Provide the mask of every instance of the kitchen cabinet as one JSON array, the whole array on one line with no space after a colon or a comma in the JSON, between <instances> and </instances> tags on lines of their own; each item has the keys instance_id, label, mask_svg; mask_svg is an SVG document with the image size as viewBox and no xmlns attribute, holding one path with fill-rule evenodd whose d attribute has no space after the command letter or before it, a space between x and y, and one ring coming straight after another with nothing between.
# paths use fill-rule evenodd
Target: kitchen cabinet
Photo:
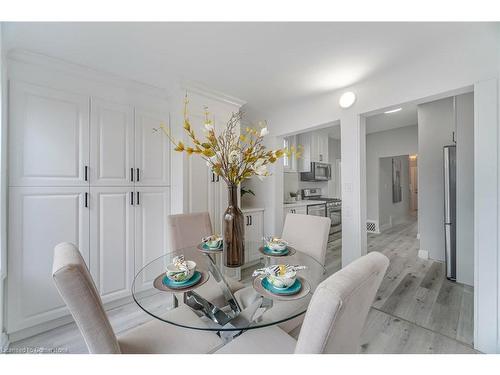
<instances>
[{"instance_id":1,"label":"kitchen cabinet","mask_svg":"<svg viewBox=\"0 0 500 375\"><path fill-rule=\"evenodd\" d=\"M135 227L134 208L132 204L133 192L129 187L91 187L88 205L90 214L90 270L95 283L103 301L106 302L129 295L134 275L134 235Z\"/></svg>"},{"instance_id":2,"label":"kitchen cabinet","mask_svg":"<svg viewBox=\"0 0 500 375\"><path fill-rule=\"evenodd\" d=\"M244 216L245 230L245 240L246 240L252 243L252 245L246 247L245 252L245 262L252 262L260 259L260 253L258 250L262 242L262 238L264 237L264 209L243 209L242 211Z\"/></svg>"},{"instance_id":3,"label":"kitchen cabinet","mask_svg":"<svg viewBox=\"0 0 500 375\"><path fill-rule=\"evenodd\" d=\"M298 172L309 172L311 162L329 163L328 146L328 134L323 130L319 130L312 132L305 133L297 136L297 142L302 145L303 149L302 157L298 161Z\"/></svg>"},{"instance_id":4,"label":"kitchen cabinet","mask_svg":"<svg viewBox=\"0 0 500 375\"><path fill-rule=\"evenodd\" d=\"M60 88L68 83L68 78L50 70L51 82L40 83L36 78L45 74L30 75L31 82L25 77L31 70L26 66L22 71L22 79L9 77L9 205L7 299L7 333L13 333L60 318L69 313L57 291L51 278L54 247L61 242L71 242L77 245L92 275L104 303L124 301L129 297L135 273L148 262L164 253L168 247L166 219L170 213L170 149L167 137L163 133L154 131L161 123L168 124L168 114L164 111L166 103L161 96L155 97L147 90L132 94L120 85L114 86L109 82L109 90L121 94L112 98L103 88L103 83L93 84L91 80L81 81L78 75L72 76L71 81L75 91ZM152 275L147 275L139 284L139 288L151 288ZM32 72L39 73L39 67Z\"/></svg>"},{"instance_id":5,"label":"kitchen cabinet","mask_svg":"<svg viewBox=\"0 0 500 375\"><path fill-rule=\"evenodd\" d=\"M167 187L136 187L133 201L135 218L135 274L148 263L160 256L165 254L170 245L167 230L167 218L170 212L170 189ZM153 279L164 271L158 262L156 268L149 267L148 272L142 273L142 278L135 281L137 290L152 288Z\"/></svg>"},{"instance_id":6,"label":"kitchen cabinet","mask_svg":"<svg viewBox=\"0 0 500 375\"><path fill-rule=\"evenodd\" d=\"M91 119L90 132L91 136L90 155L90 169L88 172L90 176L90 183L94 186L128 186L134 180L135 168L134 152L135 148L134 129L134 111L133 106L115 103L97 98L92 98L91 103Z\"/></svg>"},{"instance_id":7,"label":"kitchen cabinet","mask_svg":"<svg viewBox=\"0 0 500 375\"><path fill-rule=\"evenodd\" d=\"M7 293L8 297L7 308L9 332L17 331L67 315L67 308L56 289L52 277L52 264L54 247L60 242L71 242L77 246L88 265L89 257L89 210L86 206L89 191L88 187L10 187L9 192L9 228L8 249L9 247Z\"/></svg>"},{"instance_id":8,"label":"kitchen cabinet","mask_svg":"<svg viewBox=\"0 0 500 375\"><path fill-rule=\"evenodd\" d=\"M297 172L298 168L299 161L295 155L291 155L289 156L285 156L283 159L284 172ZM284 142L283 146L284 148L289 150L293 148L293 149L297 150L297 148L299 144L297 140L297 136L295 135L293 136L284 137Z\"/></svg>"},{"instance_id":9,"label":"kitchen cabinet","mask_svg":"<svg viewBox=\"0 0 500 375\"><path fill-rule=\"evenodd\" d=\"M164 132L154 131L162 124L168 124L168 114L160 111L148 110L136 106L135 111L135 172L134 181L137 186L166 186L170 185L170 142Z\"/></svg>"},{"instance_id":10,"label":"kitchen cabinet","mask_svg":"<svg viewBox=\"0 0 500 375\"><path fill-rule=\"evenodd\" d=\"M284 218L286 218L286 216L288 213L297 214L301 214L306 215L307 213L307 207L304 203L304 205L291 207L289 208L285 207L284 210Z\"/></svg>"},{"instance_id":11,"label":"kitchen cabinet","mask_svg":"<svg viewBox=\"0 0 500 375\"><path fill-rule=\"evenodd\" d=\"M16 82L10 81L9 89L9 115L10 119L9 134L9 186L88 186L88 176L85 172L85 168L89 166L89 115L90 105L88 96L70 93L48 87L44 87L24 82Z\"/></svg>"}]
</instances>

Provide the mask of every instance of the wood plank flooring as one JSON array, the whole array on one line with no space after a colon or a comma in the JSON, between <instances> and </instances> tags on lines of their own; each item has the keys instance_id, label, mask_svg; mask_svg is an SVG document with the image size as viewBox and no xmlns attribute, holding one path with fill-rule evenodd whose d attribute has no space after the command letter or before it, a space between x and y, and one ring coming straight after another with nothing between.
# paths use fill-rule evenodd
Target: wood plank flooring
<instances>
[{"instance_id":1,"label":"wood plank flooring","mask_svg":"<svg viewBox=\"0 0 500 375\"><path fill-rule=\"evenodd\" d=\"M419 242L417 238L417 221L411 218L408 222L396 225L382 233L368 235L368 251L378 251L386 255L390 261L390 265L379 289L366 323L362 337L361 353L475 353L473 346L473 287L451 282L446 279L444 264L436 261L422 259L418 257ZM327 248L326 267L329 274L334 273L341 268L341 238L331 237Z\"/></svg>"},{"instance_id":2,"label":"wood plank flooring","mask_svg":"<svg viewBox=\"0 0 500 375\"><path fill-rule=\"evenodd\" d=\"M379 289L362 334L360 353L476 353L472 347L473 329L473 288L445 280L443 263L420 259L417 255L419 245L416 237L417 225L415 221L397 225L379 235L368 234L368 251L380 251L390 258L390 266ZM60 348L62 352L75 353L87 353L84 341L75 324L71 323L44 333L10 344L14 350L29 347ZM134 302L108 311L111 323L117 334L147 322L152 318L138 308ZM327 273L332 274L341 268L341 233L330 236L326 258ZM169 309L172 302L159 293L149 297L151 306L158 309ZM296 337L301 330L295 330L292 335Z\"/></svg>"}]
</instances>

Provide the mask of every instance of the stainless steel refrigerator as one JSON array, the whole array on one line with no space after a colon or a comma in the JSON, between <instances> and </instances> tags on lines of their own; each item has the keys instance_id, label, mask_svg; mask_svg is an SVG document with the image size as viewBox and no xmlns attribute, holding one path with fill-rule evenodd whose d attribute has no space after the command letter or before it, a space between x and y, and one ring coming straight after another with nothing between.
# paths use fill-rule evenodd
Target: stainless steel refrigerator
<instances>
[{"instance_id":1,"label":"stainless steel refrigerator","mask_svg":"<svg viewBox=\"0 0 500 375\"><path fill-rule=\"evenodd\" d=\"M451 145L449 146L445 146L443 151L444 157L444 223L445 245L446 275L448 279L455 281L456 279L456 145Z\"/></svg>"}]
</instances>

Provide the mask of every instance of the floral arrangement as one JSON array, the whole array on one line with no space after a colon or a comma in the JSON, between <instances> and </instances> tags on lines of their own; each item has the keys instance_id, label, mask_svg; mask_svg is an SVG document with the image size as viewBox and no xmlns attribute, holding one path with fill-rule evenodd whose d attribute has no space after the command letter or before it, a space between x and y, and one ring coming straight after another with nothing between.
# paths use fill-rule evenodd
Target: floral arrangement
<instances>
[{"instance_id":1,"label":"floral arrangement","mask_svg":"<svg viewBox=\"0 0 500 375\"><path fill-rule=\"evenodd\" d=\"M184 123L183 127L192 144L188 145L174 139L167 128L163 124L159 127L168 137L175 147L174 151L184 152L189 155L196 154L203 158L214 173L219 176L229 185L238 185L244 180L256 175L260 180L269 175L268 166L284 156L289 157L293 154L299 158L302 152L301 147L269 150L263 145L264 137L269 134L266 122L260 123L256 127L248 126L239 130L243 112L233 113L221 133L217 135L214 124L206 107L205 110L204 139L200 139L195 133L189 119L188 112L188 100L187 95L184 102Z\"/></svg>"}]
</instances>

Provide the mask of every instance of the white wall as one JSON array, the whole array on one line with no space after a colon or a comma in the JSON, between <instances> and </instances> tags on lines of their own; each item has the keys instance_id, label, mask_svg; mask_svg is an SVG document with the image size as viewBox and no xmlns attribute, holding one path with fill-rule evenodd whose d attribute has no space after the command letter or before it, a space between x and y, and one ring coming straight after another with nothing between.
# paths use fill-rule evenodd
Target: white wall
<instances>
[{"instance_id":1,"label":"white wall","mask_svg":"<svg viewBox=\"0 0 500 375\"><path fill-rule=\"evenodd\" d=\"M444 191L443 168L443 146L453 144L454 119L453 98L447 98L436 101L419 105L417 109L418 115L419 148L418 152L419 158L418 170L419 176L418 183L419 209L418 214L420 241L420 249L428 252L431 259L445 261L445 244L443 227L444 219Z\"/></svg>"},{"instance_id":2,"label":"white wall","mask_svg":"<svg viewBox=\"0 0 500 375\"><path fill-rule=\"evenodd\" d=\"M498 160L499 152L499 127L498 106L499 102L498 87L498 79L492 79L479 82L474 85L474 171L475 175L474 184L474 263L475 267L474 278L474 325L475 329L474 342L476 349L486 353L500 352L500 312L498 304L499 299L499 247L498 234L500 230L498 210L500 188L498 178L500 170Z\"/></svg>"},{"instance_id":3,"label":"white wall","mask_svg":"<svg viewBox=\"0 0 500 375\"><path fill-rule=\"evenodd\" d=\"M6 215L7 201L6 187L7 163L7 136L6 132L7 124L7 80L7 76L5 60L5 56L3 48L3 35L2 33L3 23L0 22L0 126L0 156L2 165L0 179L0 200L1 204L0 211L0 336L0 350L6 343L7 337L5 333L4 310L4 282L6 275L6 259L7 247L6 243L7 223Z\"/></svg>"},{"instance_id":4,"label":"white wall","mask_svg":"<svg viewBox=\"0 0 500 375\"><path fill-rule=\"evenodd\" d=\"M386 228L390 226L407 220L409 208L409 163L408 155L404 155L387 158L379 158L379 179L378 183L379 187L379 200L379 224L381 228ZM399 202L393 203L392 181L392 165L393 159L399 161L401 164L401 178L402 200Z\"/></svg>"},{"instance_id":5,"label":"white wall","mask_svg":"<svg viewBox=\"0 0 500 375\"><path fill-rule=\"evenodd\" d=\"M366 174L367 196L367 220L379 221L379 225L387 224L387 221L380 222L379 205L379 188L380 190L379 178L380 158L413 154L418 153L418 129L417 125L412 125L380 132L373 133L366 135Z\"/></svg>"},{"instance_id":6,"label":"white wall","mask_svg":"<svg viewBox=\"0 0 500 375\"><path fill-rule=\"evenodd\" d=\"M457 281L469 285L473 285L474 275L474 167L474 93L456 96L456 130L457 152L457 231Z\"/></svg>"}]
</instances>

